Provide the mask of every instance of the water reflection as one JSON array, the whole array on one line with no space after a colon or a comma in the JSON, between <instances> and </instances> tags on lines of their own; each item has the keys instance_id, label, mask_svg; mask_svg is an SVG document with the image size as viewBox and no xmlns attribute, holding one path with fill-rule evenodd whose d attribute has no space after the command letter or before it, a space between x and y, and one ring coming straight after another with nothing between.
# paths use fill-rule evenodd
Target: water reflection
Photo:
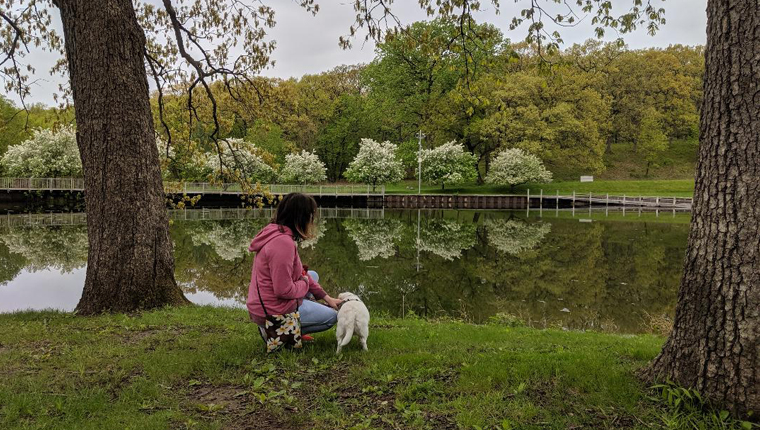
<instances>
[{"instance_id":1,"label":"water reflection","mask_svg":"<svg viewBox=\"0 0 760 430\"><path fill-rule=\"evenodd\" d=\"M302 260L319 271L324 286L332 293L349 290L359 293L374 312L395 315L452 316L481 322L500 312L516 315L537 327L590 328L634 333L645 329L645 314L672 314L688 230L688 215L668 216L668 223L654 214L623 218L621 214L583 214L594 222L581 222L570 213L558 212L555 217L531 217L524 213L502 212L440 211L362 211L362 219L344 217L349 213L327 212L321 217L315 238L301 245ZM72 310L81 293L87 253L86 232L84 225L46 227L21 225L0 228L0 311L53 307ZM236 214L233 220L175 220L171 227L176 259L176 278L190 299L196 302L240 305L246 297L252 259L246 249L251 239L268 220L268 215L252 216Z\"/></svg>"}]
</instances>

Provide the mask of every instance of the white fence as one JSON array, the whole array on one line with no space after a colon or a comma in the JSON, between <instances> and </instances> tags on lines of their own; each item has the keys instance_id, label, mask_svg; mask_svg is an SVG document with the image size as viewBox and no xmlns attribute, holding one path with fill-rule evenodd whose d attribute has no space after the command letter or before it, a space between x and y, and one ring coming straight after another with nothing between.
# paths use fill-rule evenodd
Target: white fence
<instances>
[{"instance_id":1,"label":"white fence","mask_svg":"<svg viewBox=\"0 0 760 430\"><path fill-rule=\"evenodd\" d=\"M332 195L385 195L385 185L378 186L374 189L368 185L344 184L310 185L269 184L261 185L261 189L276 195L282 195L294 192L323 196ZM84 178L0 178L0 190L11 191L84 191ZM172 182L164 182L164 188L169 193L194 194L244 194L243 188L237 183Z\"/></svg>"}]
</instances>

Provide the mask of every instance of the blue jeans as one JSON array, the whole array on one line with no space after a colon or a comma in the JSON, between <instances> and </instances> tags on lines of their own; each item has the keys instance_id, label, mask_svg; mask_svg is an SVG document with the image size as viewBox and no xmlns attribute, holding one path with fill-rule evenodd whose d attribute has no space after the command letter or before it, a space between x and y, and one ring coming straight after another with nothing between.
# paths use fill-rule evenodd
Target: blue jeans
<instances>
[{"instance_id":1,"label":"blue jeans","mask_svg":"<svg viewBox=\"0 0 760 430\"><path fill-rule=\"evenodd\" d=\"M303 334L315 333L328 330L337 323L337 312L328 306L306 299L299 308L302 331Z\"/></svg>"},{"instance_id":2,"label":"blue jeans","mask_svg":"<svg viewBox=\"0 0 760 430\"><path fill-rule=\"evenodd\" d=\"M302 333L306 334L324 331L335 325L337 321L337 313L332 308L313 301L314 297L311 293L307 293L306 298L299 309L301 317ZM315 282L319 282L319 276L317 272L309 269L308 273Z\"/></svg>"}]
</instances>

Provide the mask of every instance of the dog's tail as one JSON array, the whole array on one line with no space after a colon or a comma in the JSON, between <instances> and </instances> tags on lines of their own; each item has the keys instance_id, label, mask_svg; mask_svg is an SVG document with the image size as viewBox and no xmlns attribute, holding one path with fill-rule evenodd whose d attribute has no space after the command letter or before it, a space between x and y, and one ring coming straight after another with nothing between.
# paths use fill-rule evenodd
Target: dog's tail
<instances>
[{"instance_id":1,"label":"dog's tail","mask_svg":"<svg viewBox=\"0 0 760 430\"><path fill-rule=\"evenodd\" d=\"M351 340L353 335L354 327L354 323L351 324L351 325L347 327L344 333L343 337L340 341L340 346L346 346Z\"/></svg>"}]
</instances>

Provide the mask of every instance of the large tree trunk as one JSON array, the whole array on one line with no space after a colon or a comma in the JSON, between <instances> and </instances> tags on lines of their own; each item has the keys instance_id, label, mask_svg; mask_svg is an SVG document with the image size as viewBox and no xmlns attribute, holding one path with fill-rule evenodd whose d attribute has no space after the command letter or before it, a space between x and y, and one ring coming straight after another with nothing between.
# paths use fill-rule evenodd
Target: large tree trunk
<instances>
[{"instance_id":1,"label":"large tree trunk","mask_svg":"<svg viewBox=\"0 0 760 430\"><path fill-rule=\"evenodd\" d=\"M80 314L92 314L106 311L123 312L188 302L174 280L174 264L164 195L149 100L149 91L143 58L146 37L137 21L131 0L54 0L60 9L77 124L77 140L84 169L89 247L86 279L82 297L76 308Z\"/></svg>"},{"instance_id":2,"label":"large tree trunk","mask_svg":"<svg viewBox=\"0 0 760 430\"><path fill-rule=\"evenodd\" d=\"M700 148L697 169L694 207L684 272L681 283L673 330L662 351L650 368L653 376L696 389L725 408L742 415L750 411L760 412L760 273L760 121L760 13L756 0L709 0L704 99L701 113Z\"/></svg>"}]
</instances>

